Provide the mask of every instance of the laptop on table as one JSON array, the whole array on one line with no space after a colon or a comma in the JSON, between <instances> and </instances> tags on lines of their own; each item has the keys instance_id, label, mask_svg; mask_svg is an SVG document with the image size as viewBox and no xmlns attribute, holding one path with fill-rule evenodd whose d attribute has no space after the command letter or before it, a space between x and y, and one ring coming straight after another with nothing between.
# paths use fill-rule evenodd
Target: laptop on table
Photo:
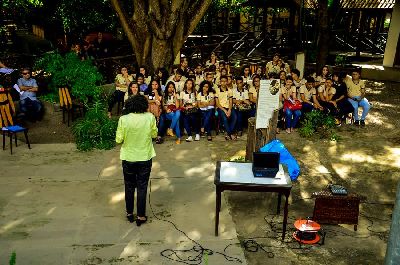
<instances>
[{"instance_id":1,"label":"laptop on table","mask_svg":"<svg viewBox=\"0 0 400 265\"><path fill-rule=\"evenodd\" d=\"M279 170L280 158L280 154L277 152L254 152L253 155L253 163L252 168L254 176L254 177L269 178L275 178Z\"/></svg>"}]
</instances>

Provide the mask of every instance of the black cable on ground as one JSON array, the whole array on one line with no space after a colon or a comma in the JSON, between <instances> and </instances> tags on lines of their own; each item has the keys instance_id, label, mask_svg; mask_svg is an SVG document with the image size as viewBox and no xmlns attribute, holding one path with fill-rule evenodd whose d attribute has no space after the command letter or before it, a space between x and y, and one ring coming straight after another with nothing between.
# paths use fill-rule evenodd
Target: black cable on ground
<instances>
[{"instance_id":1,"label":"black cable on ground","mask_svg":"<svg viewBox=\"0 0 400 265\"><path fill-rule=\"evenodd\" d=\"M176 224L171 221L163 219L157 216L152 208L151 199L151 195L152 191L151 186L151 181L150 179L149 203L152 214L158 220L169 223L173 226L175 230L181 233L194 244L193 248L180 250L168 249L163 250L160 255L172 261L190 265L198 265L202 263L204 257L214 255L222 255L228 262L243 263L240 259L235 257L229 256L226 252L229 247L236 244L232 243L227 245L222 252L215 251L204 247L198 242L189 237L185 232L178 228ZM267 216L263 216L265 221L274 235L269 235L261 237L244 238L240 240L242 248L247 252L254 253L261 251L266 254L268 258L273 258L277 255L270 249L282 249L301 250L299 254L310 251L312 249L312 245L299 244L299 242L293 239L292 235L295 230L293 229L288 229L285 236L288 240L283 241L284 246L265 245L256 241L259 239L267 239L280 241L280 235L282 231L276 227L282 224L282 222L274 222L274 216L271 220L267 220ZM371 235L365 236L356 236L353 234L326 228L324 229L327 234L331 236L346 236L354 238L369 238L375 235L383 241L388 235L388 231L377 232L371 229L374 223L373 220L388 222L392 221L387 219L382 219L364 215L360 213L360 215L367 219L370 223L367 228ZM391 203L365 202L367 204L390 206L394 206ZM314 199L312 198L300 198L292 201L291 205L305 200ZM296 219L288 216L288 223L294 223Z\"/></svg>"},{"instance_id":2,"label":"black cable on ground","mask_svg":"<svg viewBox=\"0 0 400 265\"><path fill-rule=\"evenodd\" d=\"M227 245L223 251L224 252L215 251L211 249L203 247L200 243L193 239L188 236L185 232L178 228L174 222L158 217L155 213L152 206L151 202L152 184L150 179L149 192L149 204L151 211L153 215L157 220L169 223L173 226L175 230L181 233L195 245L189 249L178 250L170 249L166 249L160 252L161 256L173 261L185 264L194 265L198 265L202 263L204 258L213 255L220 255L224 257L227 261L231 262L240 263L244 263L238 258L227 255L226 251L231 244Z\"/></svg>"}]
</instances>

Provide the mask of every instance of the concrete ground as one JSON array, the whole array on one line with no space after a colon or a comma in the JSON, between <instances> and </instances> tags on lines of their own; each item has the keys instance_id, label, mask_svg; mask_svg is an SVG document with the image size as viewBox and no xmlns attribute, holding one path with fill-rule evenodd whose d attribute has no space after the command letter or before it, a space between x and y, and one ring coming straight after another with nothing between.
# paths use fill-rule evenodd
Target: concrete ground
<instances>
[{"instance_id":1,"label":"concrete ground","mask_svg":"<svg viewBox=\"0 0 400 265\"><path fill-rule=\"evenodd\" d=\"M33 264L180 264L171 260L182 258L192 259L198 255L199 260L194 260L186 264L234 264L217 252L223 253L246 264L243 252L238 242L236 229L225 203L220 214L220 237L214 237L215 191L213 182L215 166L211 150L204 141L197 143L187 143L177 146L171 141L156 147L157 156L153 163L153 170L151 176L151 198L147 207L148 223L138 227L128 222L125 217L124 190L118 148L108 151L95 151L86 153L76 152L74 144L33 144L32 150L28 149L24 143L19 144L12 156L8 150L0 152L0 264L6 264L12 252L16 252L18 265ZM197 242L192 242L181 232L174 228L173 224ZM213 251L209 254L202 252L199 244ZM173 250L189 250L193 251L174 252Z\"/></svg>"}]
</instances>

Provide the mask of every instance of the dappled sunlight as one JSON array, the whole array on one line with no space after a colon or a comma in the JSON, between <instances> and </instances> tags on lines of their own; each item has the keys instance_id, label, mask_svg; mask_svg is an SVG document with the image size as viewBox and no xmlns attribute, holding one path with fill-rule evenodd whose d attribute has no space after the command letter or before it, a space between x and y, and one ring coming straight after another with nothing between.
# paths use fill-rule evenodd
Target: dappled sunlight
<instances>
[{"instance_id":1,"label":"dappled sunlight","mask_svg":"<svg viewBox=\"0 0 400 265\"><path fill-rule=\"evenodd\" d=\"M116 204L124 200L125 196L125 192L123 191L121 192L116 192L110 195L109 205L110 204Z\"/></svg>"},{"instance_id":2,"label":"dappled sunlight","mask_svg":"<svg viewBox=\"0 0 400 265\"><path fill-rule=\"evenodd\" d=\"M17 197L21 197L25 195L30 192L31 189L29 188L27 189L26 189L22 191L16 193L15 196Z\"/></svg>"},{"instance_id":3,"label":"dappled sunlight","mask_svg":"<svg viewBox=\"0 0 400 265\"><path fill-rule=\"evenodd\" d=\"M106 167L102 170L101 175L104 177L108 177L112 176L116 174L120 168L120 165L116 166L118 165L113 165Z\"/></svg>"},{"instance_id":4,"label":"dappled sunlight","mask_svg":"<svg viewBox=\"0 0 400 265\"><path fill-rule=\"evenodd\" d=\"M194 240L200 240L202 238L201 234L198 230L195 230L188 232L188 236Z\"/></svg>"},{"instance_id":5,"label":"dappled sunlight","mask_svg":"<svg viewBox=\"0 0 400 265\"><path fill-rule=\"evenodd\" d=\"M377 161L371 156L365 154L359 151L355 151L350 153L345 153L342 155L340 160L344 161L348 161L361 163L363 162L372 163L376 163Z\"/></svg>"},{"instance_id":6,"label":"dappled sunlight","mask_svg":"<svg viewBox=\"0 0 400 265\"><path fill-rule=\"evenodd\" d=\"M156 161L153 161L152 164L152 171L158 170L162 167L161 166L160 162Z\"/></svg>"},{"instance_id":7,"label":"dappled sunlight","mask_svg":"<svg viewBox=\"0 0 400 265\"><path fill-rule=\"evenodd\" d=\"M384 148L389 152L390 152L387 156L391 158L393 162L392 165L394 167L400 168L400 148L394 148L386 146Z\"/></svg>"},{"instance_id":8,"label":"dappled sunlight","mask_svg":"<svg viewBox=\"0 0 400 265\"><path fill-rule=\"evenodd\" d=\"M229 161L231 161L239 159L246 157L246 150L240 150L238 151L234 154L234 155L229 158Z\"/></svg>"},{"instance_id":9,"label":"dappled sunlight","mask_svg":"<svg viewBox=\"0 0 400 265\"><path fill-rule=\"evenodd\" d=\"M128 243L128 244L124 249L120 255L120 258L126 258L131 256L135 256L135 262L139 262L147 260L150 257L151 253L148 249L147 247L146 249L140 246L139 246L137 241L132 241Z\"/></svg>"},{"instance_id":10,"label":"dappled sunlight","mask_svg":"<svg viewBox=\"0 0 400 265\"><path fill-rule=\"evenodd\" d=\"M377 155L375 158L362 152L358 151L348 152L343 154L340 158L341 161L360 163L368 163L380 165L387 166L399 167L399 156L397 153L399 148L392 148L385 146L384 148L391 152L389 154L389 152L382 156L383 155Z\"/></svg>"},{"instance_id":11,"label":"dappled sunlight","mask_svg":"<svg viewBox=\"0 0 400 265\"><path fill-rule=\"evenodd\" d=\"M191 167L191 168L184 171L184 173L186 176L193 177L198 176L200 174L209 174L206 172L210 171L210 164L208 163L204 163L196 167Z\"/></svg>"},{"instance_id":12,"label":"dappled sunlight","mask_svg":"<svg viewBox=\"0 0 400 265\"><path fill-rule=\"evenodd\" d=\"M55 210L57 207L53 207L49 209L46 214L48 216L52 214Z\"/></svg>"},{"instance_id":13,"label":"dappled sunlight","mask_svg":"<svg viewBox=\"0 0 400 265\"><path fill-rule=\"evenodd\" d=\"M156 173L153 173L152 171L152 178L168 178L169 176L169 174L165 171L160 171Z\"/></svg>"},{"instance_id":14,"label":"dappled sunlight","mask_svg":"<svg viewBox=\"0 0 400 265\"><path fill-rule=\"evenodd\" d=\"M347 179L348 177L351 172L352 167L351 166L339 163L332 163L332 166L336 173L343 179Z\"/></svg>"},{"instance_id":15,"label":"dappled sunlight","mask_svg":"<svg viewBox=\"0 0 400 265\"><path fill-rule=\"evenodd\" d=\"M131 228L127 230L127 231L123 236L122 234L121 239L125 239L134 229L132 226Z\"/></svg>"},{"instance_id":16,"label":"dappled sunlight","mask_svg":"<svg viewBox=\"0 0 400 265\"><path fill-rule=\"evenodd\" d=\"M331 173L327 168L322 165L319 165L315 168L318 173L327 174Z\"/></svg>"},{"instance_id":17,"label":"dappled sunlight","mask_svg":"<svg viewBox=\"0 0 400 265\"><path fill-rule=\"evenodd\" d=\"M333 156L337 156L336 155L338 152L338 147L340 147L340 145L335 141L330 141L330 147L328 147L328 153Z\"/></svg>"},{"instance_id":18,"label":"dappled sunlight","mask_svg":"<svg viewBox=\"0 0 400 265\"><path fill-rule=\"evenodd\" d=\"M171 180L167 178L163 178L161 179L153 180L151 184L151 186L152 192L159 191L168 191L173 192L175 191L175 187L172 185L171 184Z\"/></svg>"},{"instance_id":19,"label":"dappled sunlight","mask_svg":"<svg viewBox=\"0 0 400 265\"><path fill-rule=\"evenodd\" d=\"M303 151L306 152L310 152L312 148L311 147L310 145L307 145L303 147Z\"/></svg>"},{"instance_id":20,"label":"dappled sunlight","mask_svg":"<svg viewBox=\"0 0 400 265\"><path fill-rule=\"evenodd\" d=\"M189 150L180 150L179 152L175 153L175 160L184 160L186 156L189 152Z\"/></svg>"},{"instance_id":21,"label":"dappled sunlight","mask_svg":"<svg viewBox=\"0 0 400 265\"><path fill-rule=\"evenodd\" d=\"M375 125L379 125L382 126L387 129L394 129L394 125L390 123L387 121L385 116L380 113L376 111L371 111L368 116L368 122Z\"/></svg>"},{"instance_id":22,"label":"dappled sunlight","mask_svg":"<svg viewBox=\"0 0 400 265\"><path fill-rule=\"evenodd\" d=\"M15 227L22 223L25 220L22 218L20 219L9 222L1 227L0 228L0 234L2 234Z\"/></svg>"}]
</instances>

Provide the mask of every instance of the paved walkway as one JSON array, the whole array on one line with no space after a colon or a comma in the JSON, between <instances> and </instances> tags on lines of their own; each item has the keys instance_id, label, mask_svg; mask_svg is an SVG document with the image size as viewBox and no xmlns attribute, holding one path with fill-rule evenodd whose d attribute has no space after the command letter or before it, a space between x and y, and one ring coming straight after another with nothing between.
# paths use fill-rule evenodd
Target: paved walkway
<instances>
[{"instance_id":1,"label":"paved walkway","mask_svg":"<svg viewBox=\"0 0 400 265\"><path fill-rule=\"evenodd\" d=\"M124 190L118 150L83 153L77 152L73 144L65 144L33 145L33 150L28 150L23 142L16 149L12 157L7 150L0 153L0 264L6 264L12 251L17 252L17 264L143 264L180 264L161 256L161 252L173 259L178 258L168 249L181 250L199 247L175 229L171 223L156 219L151 210L160 218L172 222L180 229L203 246L217 252L223 252L227 245L226 254L241 260L242 264L246 264L242 250L239 245L234 224L224 201L220 217L220 237L214 237L215 188L213 183L215 166L212 162L211 152L204 142L199 142L177 146L169 142L157 147L151 178L151 208L148 203L147 212L150 221L141 227L128 223L124 215ZM229 262L221 255L203 255L203 264L241 264L238 262ZM197 252L178 252L181 257L196 256Z\"/></svg>"}]
</instances>

